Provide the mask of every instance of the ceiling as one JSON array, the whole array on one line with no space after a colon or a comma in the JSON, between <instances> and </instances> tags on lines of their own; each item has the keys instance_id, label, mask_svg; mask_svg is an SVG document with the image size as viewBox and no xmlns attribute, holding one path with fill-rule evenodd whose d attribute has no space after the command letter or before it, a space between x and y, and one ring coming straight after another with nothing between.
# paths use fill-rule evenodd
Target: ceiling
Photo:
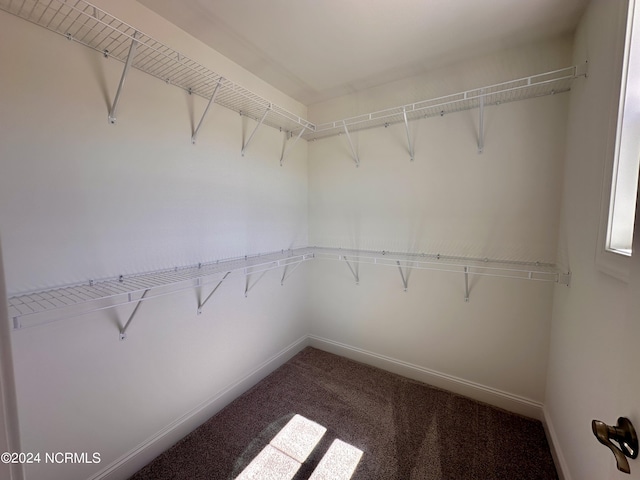
<instances>
[{"instance_id":1,"label":"ceiling","mask_svg":"<svg viewBox=\"0 0 640 480\"><path fill-rule=\"evenodd\" d=\"M419 74L445 64L552 37L573 31L589 0L137 0L141 3L278 89L304 104L309 105L367 88Z\"/></svg>"}]
</instances>

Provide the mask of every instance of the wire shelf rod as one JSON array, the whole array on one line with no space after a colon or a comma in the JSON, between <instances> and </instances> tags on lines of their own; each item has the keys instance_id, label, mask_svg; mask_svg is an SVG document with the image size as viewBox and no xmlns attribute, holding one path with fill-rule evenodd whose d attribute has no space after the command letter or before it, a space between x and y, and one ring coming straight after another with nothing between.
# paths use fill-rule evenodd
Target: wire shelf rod
<instances>
[{"instance_id":1,"label":"wire shelf rod","mask_svg":"<svg viewBox=\"0 0 640 480\"><path fill-rule=\"evenodd\" d=\"M343 121L348 126L353 126L363 122L375 120L383 120L392 116L401 115L402 108L406 108L408 113L420 112L427 109L437 108L480 99L482 97L487 97L493 95L503 94L518 91L527 88L531 86L524 85L497 92L492 92L469 98L466 97L446 100L451 97L457 97L462 94L455 94L448 96L419 102L401 107L395 107L364 115L362 115L324 124L317 124L315 133L321 133L325 130L343 127ZM545 81L535 85L545 85L565 80L573 79L575 77L564 77L564 78ZM440 103L438 103L421 106L417 104L436 101Z\"/></svg>"},{"instance_id":2,"label":"wire shelf rod","mask_svg":"<svg viewBox=\"0 0 640 480\"><path fill-rule=\"evenodd\" d=\"M312 258L308 251L302 249L294 251L284 251L254 256L248 256L241 260L235 259L213 263L206 266L199 265L176 270L168 270L109 280L102 282L69 286L46 291L20 295L9 298L9 305L14 321L14 328L25 328L20 318L71 308L81 308L80 312L65 312L64 318L75 316L166 295L193 288L207 285L213 282L211 277L219 275L221 270L226 270L225 279L228 274L239 274L248 275L265 272L285 266L296 265ZM139 299L134 298L144 292L151 293ZM109 302L108 307L100 304L105 302ZM50 323L41 321L36 324Z\"/></svg>"},{"instance_id":3,"label":"wire shelf rod","mask_svg":"<svg viewBox=\"0 0 640 480\"><path fill-rule=\"evenodd\" d=\"M153 299L175 294L182 291L191 290L195 286L187 286L168 292L160 293L156 293L152 296L147 296L141 299L129 299L117 302L109 305L94 307L86 311L74 312L69 314L65 314L63 318L73 318L85 315L89 313L111 309L116 307ZM46 313L46 310L36 311L29 309L20 315L14 318L14 329L18 329L31 328L55 322L61 319L60 317L54 318L49 318L32 325L22 325L20 318L37 315L41 313ZM66 304L58 302L53 304L53 309L59 310L68 307L76 306L78 304ZM196 286L205 286L210 284L214 281L202 283ZM110 298L101 298L102 301ZM119 293L120 297L125 293Z\"/></svg>"},{"instance_id":4,"label":"wire shelf rod","mask_svg":"<svg viewBox=\"0 0 640 480\"><path fill-rule=\"evenodd\" d=\"M519 79L499 83L483 87L394 107L329 122L317 124L315 130L304 135L306 139L317 139L344 133L344 125L348 126L352 130L359 130L361 125L373 122L368 128L373 128L392 123L399 123L404 120L403 114L411 115L411 119L422 118L415 115L430 110L452 108L456 111L475 108L479 107L480 99L484 99L484 105L496 104L566 91L570 89L570 82L580 75L575 65L565 68L551 71ZM549 88L558 85L557 89Z\"/></svg>"},{"instance_id":5,"label":"wire shelf rod","mask_svg":"<svg viewBox=\"0 0 640 480\"><path fill-rule=\"evenodd\" d=\"M345 262L358 284L360 279L354 264L372 264L400 268L404 288L408 287L407 273L412 269L441 271L465 275L465 280L471 275L561 283L568 286L571 272L563 272L554 264L535 262L505 261L419 253L401 253L316 247L305 247L275 252L234 258L190 266L90 282L12 296L8 302L10 315L15 329L45 324L58 319L75 317L92 312L143 301L215 283L235 273L246 276L265 273L270 270L285 267L281 283L303 262L314 259L330 259ZM22 318L36 318L24 325ZM293 267L287 272L289 266Z\"/></svg>"},{"instance_id":6,"label":"wire shelf rod","mask_svg":"<svg viewBox=\"0 0 640 480\"><path fill-rule=\"evenodd\" d=\"M486 257L475 257L465 256L445 255L438 253L412 252L402 252L371 250L364 250L344 248L313 246L308 248L316 253L348 254L352 256L355 252L361 256L366 255L372 258L377 258L400 257L414 261L422 261L425 259L431 259L441 261L458 261L466 263L473 262L488 264L495 263L519 266L523 265L527 266L550 267L554 267L554 263L535 261L506 260Z\"/></svg>"},{"instance_id":7,"label":"wire shelf rod","mask_svg":"<svg viewBox=\"0 0 640 480\"><path fill-rule=\"evenodd\" d=\"M472 270L473 267L456 266L456 268L450 265L443 265L442 268L430 268L423 266L406 267L410 269L427 270L456 274L467 273L471 275L491 277L534 281L550 283L561 283L557 280L558 274L554 273L534 272L522 271L520 275L516 273L519 271L513 270L511 274L505 273L500 273L496 271L489 272L477 271ZM355 260L349 256L348 261L355 263L366 263ZM398 267L397 263L396 265L377 263L377 265L390 266ZM464 268L467 268L467 272L465 272Z\"/></svg>"},{"instance_id":8,"label":"wire shelf rod","mask_svg":"<svg viewBox=\"0 0 640 480\"><path fill-rule=\"evenodd\" d=\"M134 38L135 31L140 33L135 39L138 43L136 55L132 65L135 68L196 95L209 99L214 85L221 76L186 56L174 50L142 32L138 29L84 0L23 0L19 3L12 0L0 0L0 9L52 31L100 52L104 55L124 62L128 46ZM264 124L290 132L305 127L311 130L316 129L313 124L229 80L225 80L221 86L223 90L230 90L233 94L233 101L218 103L239 113L242 109L263 111L272 104L270 118ZM252 107L247 109L244 103Z\"/></svg>"},{"instance_id":9,"label":"wire shelf rod","mask_svg":"<svg viewBox=\"0 0 640 480\"><path fill-rule=\"evenodd\" d=\"M433 269L442 270L449 267L453 272L460 272L459 268L467 267L481 271L488 275L500 272L508 272L525 275L531 272L535 274L548 276L550 281L556 281L556 277L561 273L555 264L536 262L506 261L484 258L449 256L435 254L384 252L314 247L315 258L326 258L338 260L343 260L347 257L352 262L391 266L398 267L398 262L404 267L418 269Z\"/></svg>"}]
</instances>

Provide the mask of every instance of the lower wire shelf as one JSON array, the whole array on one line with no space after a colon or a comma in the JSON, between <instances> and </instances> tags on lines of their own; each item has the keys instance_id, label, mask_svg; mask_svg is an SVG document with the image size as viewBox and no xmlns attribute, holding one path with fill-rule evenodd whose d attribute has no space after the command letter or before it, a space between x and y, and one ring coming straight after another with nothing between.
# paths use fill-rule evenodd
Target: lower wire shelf
<instances>
[{"instance_id":1,"label":"lower wire shelf","mask_svg":"<svg viewBox=\"0 0 640 480\"><path fill-rule=\"evenodd\" d=\"M358 271L351 266L356 263L389 266L399 269L404 290L408 289L408 271L412 269L441 271L463 274L465 283L465 301L469 300L468 275L477 275L550 282L569 285L571 274L560 270L556 265L547 263L506 261L419 253L406 253L318 247L304 247L222 260L190 266L83 283L13 296L8 301L8 311L15 330L41 325L55 321L129 304L136 304L132 314L120 331L120 339L126 338L126 331L142 302L181 291L215 284L214 288L204 300L199 301L197 313L201 313L203 307L222 283L231 275L243 275L247 277L283 267L282 284L301 263L313 259L344 261L359 284ZM245 296L251 288L247 280Z\"/></svg>"},{"instance_id":2,"label":"lower wire shelf","mask_svg":"<svg viewBox=\"0 0 640 480\"><path fill-rule=\"evenodd\" d=\"M313 253L308 249L297 249L222 260L186 267L163 270L134 275L89 282L9 297L9 316L12 320L14 330L40 325L58 320L87 314L92 312L129 304L136 304L136 309L120 333L123 340L127 328L141 302L182 291L214 284L219 284L230 275L239 274L247 276L283 267L295 266L313 257ZM206 301L198 303L199 314Z\"/></svg>"},{"instance_id":3,"label":"lower wire shelf","mask_svg":"<svg viewBox=\"0 0 640 480\"><path fill-rule=\"evenodd\" d=\"M413 269L434 270L456 273L467 273L471 275L479 275L540 281L548 281L568 285L567 275L559 270L554 264L537 262L526 262L494 260L486 258L479 258L420 253L402 253L383 251L375 251L312 247L314 258L349 261L355 263L363 263Z\"/></svg>"}]
</instances>

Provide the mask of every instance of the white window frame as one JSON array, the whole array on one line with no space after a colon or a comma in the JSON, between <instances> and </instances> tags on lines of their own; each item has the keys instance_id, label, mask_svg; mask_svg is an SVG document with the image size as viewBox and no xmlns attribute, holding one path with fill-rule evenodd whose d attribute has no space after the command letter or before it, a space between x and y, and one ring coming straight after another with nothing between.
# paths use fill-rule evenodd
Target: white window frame
<instances>
[{"instance_id":1,"label":"white window frame","mask_svg":"<svg viewBox=\"0 0 640 480\"><path fill-rule=\"evenodd\" d=\"M625 107L627 96L627 81L629 74L629 62L632 44L633 25L634 13L640 18L640 2L630 0L626 17L626 27L624 36L620 37L624 44L619 46L618 51L624 51L623 57L619 57L616 70L621 73L615 85L611 104L613 108L610 116L609 137L605 167L601 213L596 264L600 270L628 283L631 259L630 252L613 248L611 244L612 238L616 192L616 184L619 168L619 162L629 161L622 157L619 152L629 150L622 147L621 141L629 136L629 125L624 123L625 117ZM636 37L634 53L635 61L640 63L640 51L636 51L640 45L640 41Z\"/></svg>"}]
</instances>

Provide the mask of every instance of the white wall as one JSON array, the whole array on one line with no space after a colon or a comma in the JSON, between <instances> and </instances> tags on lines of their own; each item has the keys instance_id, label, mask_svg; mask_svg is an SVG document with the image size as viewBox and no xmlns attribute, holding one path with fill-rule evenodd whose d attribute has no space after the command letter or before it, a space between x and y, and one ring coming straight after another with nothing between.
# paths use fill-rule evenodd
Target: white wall
<instances>
[{"instance_id":1,"label":"white wall","mask_svg":"<svg viewBox=\"0 0 640 480\"><path fill-rule=\"evenodd\" d=\"M409 277L409 291L404 294L398 269L361 266L359 287L344 264L318 262L295 271L301 279L280 286L278 272L271 272L244 298L244 279L230 278L198 317L195 313L198 292L186 292L143 304L125 342L118 341L118 328L131 312L131 306L12 333L23 451L101 452L100 465L28 465L26 478L83 479L102 473L120 479L247 386L255 376L225 394L225 390L281 353L281 360L303 344L297 342L309 332L326 347L342 345L354 352L366 352L537 407L543 402L569 471L575 479L605 478L613 460L589 433L591 417L612 421L619 403L602 389L620 385L626 372L611 375L624 359L614 350L598 351L602 340L624 335L625 285L599 272L594 262L611 95L616 74L613 65L625 1L594 1L576 35L574 62L590 59L590 78L575 81L572 93L486 108L485 154L476 154L477 110L411 123L417 158L409 162L403 125L354 134L362 165L355 169L345 137L298 144L283 168L277 165L285 136L269 127L261 129L243 158L240 145L255 123L214 106L194 147L189 142L206 102L133 70L127 80L116 127L107 124L107 114L123 65L2 12L0 29L11 42L0 42L0 57L6 67L0 77L0 169L0 225L9 293L305 244L478 256L514 260L555 261L557 245L573 270L572 287L494 278L472 278L470 303L465 303L462 276L413 270ZM103 0L97 4L242 85L300 115L321 122L570 65L574 39L560 38L440 69L436 72L309 107L309 111L134 2ZM120 471L107 469L128 460ZM155 448L140 450L155 439Z\"/></svg>"},{"instance_id":2,"label":"white wall","mask_svg":"<svg viewBox=\"0 0 640 480\"><path fill-rule=\"evenodd\" d=\"M619 410L620 400L617 396L619 386L627 382L637 382L637 364L631 361L631 351L615 348L619 341L637 347L640 338L626 326L627 284L599 271L596 262L597 242L600 225L600 209L606 175L605 166L610 155L611 121L616 118L627 1L593 1L580 23L576 34L574 58L589 58L589 78L576 82L571 94L567 138L566 168L564 178L561 234L559 243L572 268L572 283L569 289L555 288L553 317L545 407L570 477L577 480L630 477L615 470L613 454L596 441L591 432L591 419L598 419L614 425L619 416L626 416L631 412ZM638 478L638 461L630 463L634 478ZM637 397L624 399L637 405Z\"/></svg>"},{"instance_id":3,"label":"white wall","mask_svg":"<svg viewBox=\"0 0 640 480\"><path fill-rule=\"evenodd\" d=\"M108 125L107 114L124 65L2 11L0 25L4 41L0 43L3 72L0 76L0 159L0 221L8 292L15 293L122 274L137 273L244 254L271 251L307 243L307 183L306 142L299 142L283 167L278 166L285 134L266 126L259 130L243 158L240 154L242 139L251 132L255 122L214 105L194 147L189 140L207 102L132 69L122 94L117 125ZM297 343L309 331L302 314L306 291L294 278L281 287L279 272L269 272L244 299L244 278L230 278L208 303L202 316L196 316L197 295L207 295L210 290L192 291L143 303L123 342L118 340L118 330L133 309L129 306L65 320L42 327L13 332L12 338L23 452L99 452L100 465L28 465L26 478L71 479L90 477L118 460L132 460L113 478L122 478L173 441L249 385L255 376L215 402L218 395L262 366L261 375L302 345ZM198 59L221 74L290 109L306 115L304 108L232 64L134 2L102 2L110 12ZM160 442L138 457L127 457L154 438ZM304 265L295 274L304 275Z\"/></svg>"},{"instance_id":4,"label":"white wall","mask_svg":"<svg viewBox=\"0 0 640 480\"><path fill-rule=\"evenodd\" d=\"M565 35L515 47L505 44L504 49L491 54L449 64L404 79L363 90L309 106L309 116L317 123L333 121L363 113L367 113L451 94L567 67L570 63L573 45L573 35Z\"/></svg>"},{"instance_id":5,"label":"white wall","mask_svg":"<svg viewBox=\"0 0 640 480\"><path fill-rule=\"evenodd\" d=\"M409 162L404 124L352 133L360 159L360 168L355 168L346 137L340 136L309 143L309 238L312 245L376 250L421 252L509 260L555 262L556 256L568 93L489 107L485 111L485 152L477 155L477 109L413 122L409 125L415 142L415 162ZM517 396L540 404L544 397L553 286L518 280L472 278L470 302L465 304L463 275L420 271L410 272L409 291L403 294L400 274L395 268L361 267L358 287L346 265L337 263L317 265L310 274L312 334ZM437 94L456 93L456 87L471 88L571 65L569 39L562 38L460 64L402 82L402 92L441 87L449 75L449 90ZM310 106L310 115L339 118L395 105L398 84L332 102ZM424 86L428 78L436 83Z\"/></svg>"},{"instance_id":6,"label":"white wall","mask_svg":"<svg viewBox=\"0 0 640 480\"><path fill-rule=\"evenodd\" d=\"M106 59L89 49L3 13L3 19L22 41L15 47L6 43L2 58L10 66L0 80L3 88L2 145L3 171L0 213L3 223L3 241L7 252L5 264L9 293L110 276L272 250L306 243L306 184L305 145L302 141L285 167L278 167L285 135L270 128L260 129L243 158L239 155L243 140L252 130L255 122L218 106L211 109L195 146L190 143L192 125L198 122L207 102L132 69L119 105L117 126L107 125L107 113L122 72L122 63ZM38 237L38 248L33 248L34 237Z\"/></svg>"}]
</instances>

